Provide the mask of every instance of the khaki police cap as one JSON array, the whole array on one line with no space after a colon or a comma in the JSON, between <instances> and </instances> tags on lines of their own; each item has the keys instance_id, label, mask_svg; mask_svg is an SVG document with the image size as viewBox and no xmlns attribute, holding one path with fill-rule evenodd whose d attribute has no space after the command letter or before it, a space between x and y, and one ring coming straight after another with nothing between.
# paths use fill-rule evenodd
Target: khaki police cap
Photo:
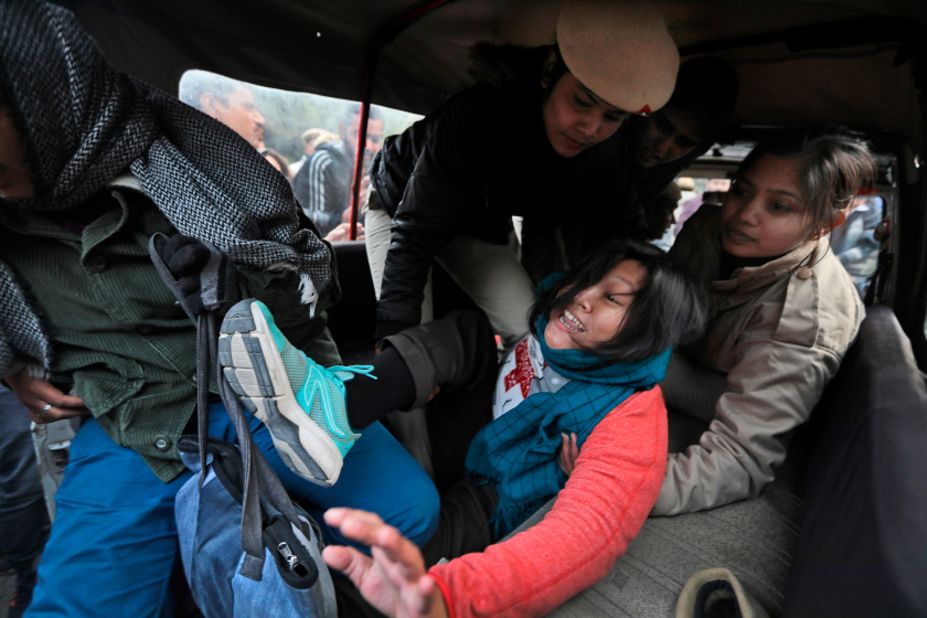
<instances>
[{"instance_id":1,"label":"khaki police cap","mask_svg":"<svg viewBox=\"0 0 927 618\"><path fill-rule=\"evenodd\" d=\"M674 88L679 65L679 52L660 13L652 3L638 0L564 0L557 23L557 43L566 66L575 77L604 101L627 112L645 114L658 110L669 100Z\"/></svg>"}]
</instances>

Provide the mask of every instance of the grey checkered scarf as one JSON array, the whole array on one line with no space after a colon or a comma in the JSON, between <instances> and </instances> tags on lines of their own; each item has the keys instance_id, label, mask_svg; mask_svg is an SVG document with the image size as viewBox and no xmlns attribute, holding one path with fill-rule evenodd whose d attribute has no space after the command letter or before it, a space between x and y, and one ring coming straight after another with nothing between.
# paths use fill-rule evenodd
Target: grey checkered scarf
<instances>
[{"instance_id":1,"label":"grey checkered scarf","mask_svg":"<svg viewBox=\"0 0 927 618\"><path fill-rule=\"evenodd\" d=\"M23 138L35 188L35 198L13 202L0 199L0 208L59 210L82 204L127 169L139 182L143 191L180 232L213 243L229 255L234 262L254 268L297 271L300 275L302 301L313 308L319 293L326 292L333 280L331 249L311 231L300 227L296 204L288 183L254 149L231 130L163 92L112 68L70 11L37 0L0 0L0 104L7 108ZM0 261L0 372L5 372L14 359L26 357L51 368L51 346L34 309L29 304L11 269Z\"/></svg>"}]
</instances>

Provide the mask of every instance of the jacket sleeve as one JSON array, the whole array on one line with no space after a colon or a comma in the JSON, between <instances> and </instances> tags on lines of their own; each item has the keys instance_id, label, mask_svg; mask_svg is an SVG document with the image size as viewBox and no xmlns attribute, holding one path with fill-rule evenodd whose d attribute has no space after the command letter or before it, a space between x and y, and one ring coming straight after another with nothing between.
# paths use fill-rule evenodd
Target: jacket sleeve
<instances>
[{"instance_id":1,"label":"jacket sleeve","mask_svg":"<svg viewBox=\"0 0 927 618\"><path fill-rule=\"evenodd\" d=\"M603 419L582 446L576 467L551 510L540 523L480 553L473 553L431 568L429 574L437 580L451 615L461 618L476 616L535 616L545 614L605 576L641 528L656 497L663 477L666 458L666 413L660 388L635 394Z\"/></svg>"},{"instance_id":2,"label":"jacket sleeve","mask_svg":"<svg viewBox=\"0 0 927 618\"><path fill-rule=\"evenodd\" d=\"M377 316L378 322L378 339L420 322L425 282L433 259L451 237L466 230L470 221L478 221L484 208L490 163L492 136L492 115L481 109L481 104L468 99L447 107L436 121L417 159L393 219L391 244L386 259Z\"/></svg>"},{"instance_id":3,"label":"jacket sleeve","mask_svg":"<svg viewBox=\"0 0 927 618\"><path fill-rule=\"evenodd\" d=\"M785 460L789 433L807 420L827 383L839 368L840 355L828 349L767 338L751 339L748 331L741 339L734 366L727 375L726 389L716 404L714 418L697 444L690 446L685 452L669 454L667 473L654 511L654 515L670 515L713 508L757 495L774 478L775 468Z\"/></svg>"}]
</instances>

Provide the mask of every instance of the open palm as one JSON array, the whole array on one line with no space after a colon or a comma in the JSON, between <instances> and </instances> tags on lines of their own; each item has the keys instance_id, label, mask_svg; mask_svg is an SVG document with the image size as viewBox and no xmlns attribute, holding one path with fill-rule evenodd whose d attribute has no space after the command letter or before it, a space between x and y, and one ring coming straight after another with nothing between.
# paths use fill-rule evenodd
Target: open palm
<instances>
[{"instance_id":1,"label":"open palm","mask_svg":"<svg viewBox=\"0 0 927 618\"><path fill-rule=\"evenodd\" d=\"M324 560L329 566L345 573L357 587L365 599L384 614L397 618L434 618L447 616L443 598L437 588L434 580L426 575L422 554L414 544L403 536L394 528L385 524L377 515L361 510L338 508L328 510L324 515L326 523L339 529L344 536L370 547L372 555L368 557L355 549L343 546L328 546L323 553Z\"/></svg>"}]
</instances>

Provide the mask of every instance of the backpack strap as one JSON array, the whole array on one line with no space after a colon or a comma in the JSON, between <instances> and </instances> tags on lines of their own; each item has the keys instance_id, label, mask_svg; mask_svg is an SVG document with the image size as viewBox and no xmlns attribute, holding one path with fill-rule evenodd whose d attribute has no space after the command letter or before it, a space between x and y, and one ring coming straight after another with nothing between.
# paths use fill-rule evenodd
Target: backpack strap
<instances>
[{"instance_id":1,"label":"backpack strap","mask_svg":"<svg viewBox=\"0 0 927 618\"><path fill-rule=\"evenodd\" d=\"M172 292L178 304L190 318L197 327L196 351L197 355L197 427L200 449L199 459L201 489L206 473L206 451L204 447L208 433L208 409L210 367L216 366L215 338L210 341L210 333L219 331L216 325L210 326L207 320L211 315L215 321L215 314L225 305L231 291L230 271L227 258L220 250L210 243L188 237L189 242L198 244L208 249L208 258L196 275L199 280L199 304L191 303L177 277L168 267L170 239L165 234L155 233L149 239L148 248L151 261L165 286Z\"/></svg>"},{"instance_id":2,"label":"backpack strap","mask_svg":"<svg viewBox=\"0 0 927 618\"><path fill-rule=\"evenodd\" d=\"M253 441L248 424L241 410L240 404L234 392L222 375L218 375L220 395L235 426L243 464L242 524L242 547L246 554L240 571L241 575L260 581L265 556L263 540L263 517L262 502L270 506L266 510L274 510L282 514L291 525L298 529L308 538L310 537L307 522L299 516L298 511L276 474Z\"/></svg>"},{"instance_id":3,"label":"backpack strap","mask_svg":"<svg viewBox=\"0 0 927 618\"><path fill-rule=\"evenodd\" d=\"M257 581L261 579L265 555L262 537L262 515L260 506L261 484L257 472L258 466L256 458L264 459L254 444L248 425L240 408L238 400L231 388L217 369L217 379L222 400L235 426L243 468L242 513L241 526L242 534L241 541L245 556L240 571L241 575ZM218 331L212 340L217 341ZM205 445L201 442L201 452Z\"/></svg>"},{"instance_id":4,"label":"backpack strap","mask_svg":"<svg viewBox=\"0 0 927 618\"><path fill-rule=\"evenodd\" d=\"M165 284L195 323L197 332L197 438L199 454L201 488L206 475L208 444L208 414L210 377L214 376L223 403L235 427L242 461L242 546L245 556L240 572L244 576L257 581L261 579L265 557L262 534L263 524L262 502L270 506L285 517L289 523L309 537L308 525L301 517L278 477L254 443L250 430L237 397L222 374L217 360L219 312L225 304L228 287L228 261L226 256L213 245L200 241L209 251L209 258L199 275L201 310L190 307L175 277L168 268L161 253L166 237L156 233L149 241L149 253L155 267Z\"/></svg>"}]
</instances>

